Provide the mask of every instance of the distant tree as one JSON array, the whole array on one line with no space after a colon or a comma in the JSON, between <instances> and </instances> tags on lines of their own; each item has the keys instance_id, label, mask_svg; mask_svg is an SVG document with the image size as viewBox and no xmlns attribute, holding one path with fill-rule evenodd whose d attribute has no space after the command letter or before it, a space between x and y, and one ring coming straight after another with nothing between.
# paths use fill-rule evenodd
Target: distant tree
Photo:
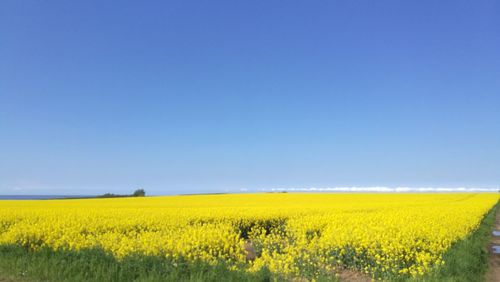
<instances>
[{"instance_id":1,"label":"distant tree","mask_svg":"<svg viewBox=\"0 0 500 282\"><path fill-rule=\"evenodd\" d=\"M132 195L132 196L137 197L144 197L146 193L144 189L138 189L136 190L135 190L133 194Z\"/></svg>"}]
</instances>

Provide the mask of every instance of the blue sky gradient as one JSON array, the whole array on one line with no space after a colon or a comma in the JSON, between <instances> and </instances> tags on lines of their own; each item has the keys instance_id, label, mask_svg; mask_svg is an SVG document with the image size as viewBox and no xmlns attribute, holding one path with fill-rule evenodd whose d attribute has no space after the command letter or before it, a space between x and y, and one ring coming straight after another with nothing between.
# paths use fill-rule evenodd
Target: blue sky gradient
<instances>
[{"instance_id":1,"label":"blue sky gradient","mask_svg":"<svg viewBox=\"0 0 500 282\"><path fill-rule=\"evenodd\" d=\"M140 187L153 194L212 192L269 189L277 187L396 186L413 187L476 187L497 188L500 184L500 1L138 1L1 1L0 6L0 194L97 194L106 192L125 193Z\"/></svg>"}]
</instances>

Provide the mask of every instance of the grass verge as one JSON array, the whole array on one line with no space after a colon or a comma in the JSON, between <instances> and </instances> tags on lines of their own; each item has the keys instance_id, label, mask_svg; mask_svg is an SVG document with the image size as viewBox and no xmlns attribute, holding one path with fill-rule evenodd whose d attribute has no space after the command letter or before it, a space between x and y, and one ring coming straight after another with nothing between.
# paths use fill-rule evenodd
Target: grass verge
<instances>
[{"instance_id":1,"label":"grass verge","mask_svg":"<svg viewBox=\"0 0 500 282\"><path fill-rule=\"evenodd\" d=\"M15 245L1 245L0 250L0 281L137 281L236 281L240 282L249 281L266 281L281 280L265 269L253 274L236 270L231 270L222 262L214 266L202 262L188 263L181 260L174 262L164 258L145 256L130 256L118 262L113 256L98 249L82 250L78 252L70 251L54 251L47 248L34 252Z\"/></svg>"},{"instance_id":2,"label":"grass verge","mask_svg":"<svg viewBox=\"0 0 500 282\"><path fill-rule=\"evenodd\" d=\"M488 247L493 227L495 220L495 216L500 204L497 203L485 216L477 230L463 240L459 241L452 246L448 252L444 254L445 265L434 271L424 276L417 279L412 279L412 281L439 281L474 282L485 281L485 275L488 269L488 257L489 259Z\"/></svg>"}]
</instances>

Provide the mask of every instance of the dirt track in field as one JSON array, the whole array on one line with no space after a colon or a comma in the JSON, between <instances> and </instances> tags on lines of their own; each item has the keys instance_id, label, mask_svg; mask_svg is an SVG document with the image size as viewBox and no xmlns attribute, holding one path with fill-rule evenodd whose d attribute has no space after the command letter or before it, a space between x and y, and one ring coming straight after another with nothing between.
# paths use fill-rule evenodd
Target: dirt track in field
<instances>
[{"instance_id":1,"label":"dirt track in field","mask_svg":"<svg viewBox=\"0 0 500 282\"><path fill-rule=\"evenodd\" d=\"M494 246L500 246L500 236L495 236L494 237L492 233L490 241L488 248L489 252L489 269L486 276L486 281L491 282L500 282L500 254L494 254L492 248ZM494 227L494 230L500 230L500 209L497 209Z\"/></svg>"}]
</instances>

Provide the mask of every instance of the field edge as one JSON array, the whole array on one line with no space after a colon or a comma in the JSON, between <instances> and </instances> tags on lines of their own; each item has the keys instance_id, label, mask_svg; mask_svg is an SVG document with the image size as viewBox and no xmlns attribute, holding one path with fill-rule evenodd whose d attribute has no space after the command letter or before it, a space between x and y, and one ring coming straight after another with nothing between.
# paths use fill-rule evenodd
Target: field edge
<instances>
[{"instance_id":1,"label":"field edge","mask_svg":"<svg viewBox=\"0 0 500 282\"><path fill-rule=\"evenodd\" d=\"M498 201L485 215L477 229L464 239L457 242L444 254L445 265L428 274L418 278L411 279L411 281L427 281L436 282L441 281L474 282L485 281L487 272L489 267L489 253L488 248L490 239L490 235L494 226L495 218L500 208L500 204ZM394 281L404 281L396 279Z\"/></svg>"}]
</instances>

